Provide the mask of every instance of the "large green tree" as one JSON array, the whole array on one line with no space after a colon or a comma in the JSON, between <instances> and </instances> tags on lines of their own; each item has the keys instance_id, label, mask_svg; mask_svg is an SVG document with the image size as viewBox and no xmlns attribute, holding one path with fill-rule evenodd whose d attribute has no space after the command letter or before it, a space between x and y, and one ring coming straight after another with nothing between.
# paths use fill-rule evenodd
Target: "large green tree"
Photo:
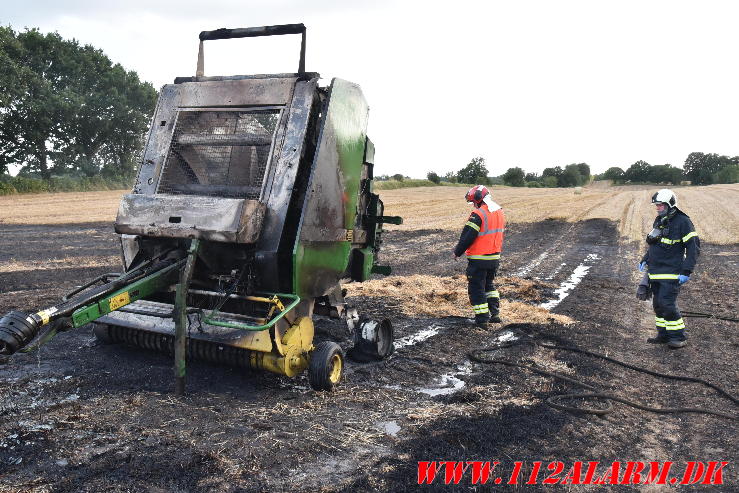
<instances>
[{"instance_id":1,"label":"large green tree","mask_svg":"<svg viewBox=\"0 0 739 493\"><path fill-rule=\"evenodd\" d=\"M475 157L462 169L457 172L457 179L459 183L476 184L487 184L488 180L487 179L488 170L485 166L485 159L482 157Z\"/></svg>"},{"instance_id":2,"label":"large green tree","mask_svg":"<svg viewBox=\"0 0 739 493\"><path fill-rule=\"evenodd\" d=\"M602 178L607 180L611 180L615 183L620 183L624 181L624 172L622 168L613 166L609 168L603 173Z\"/></svg>"},{"instance_id":3,"label":"large green tree","mask_svg":"<svg viewBox=\"0 0 739 493\"><path fill-rule=\"evenodd\" d=\"M521 187L525 185L525 173L522 168L518 167L510 168L501 176L504 182L507 186Z\"/></svg>"},{"instance_id":4,"label":"large green tree","mask_svg":"<svg viewBox=\"0 0 739 493\"><path fill-rule=\"evenodd\" d=\"M649 176L651 169L651 165L643 160L639 160L630 166L624 173L624 180L634 183L635 182L646 182L649 180Z\"/></svg>"},{"instance_id":5,"label":"large green tree","mask_svg":"<svg viewBox=\"0 0 739 493\"><path fill-rule=\"evenodd\" d=\"M10 163L24 164L24 171L35 173L48 180L53 173L94 175L102 171L121 176L130 175L134 167L134 155L139 146L156 101L156 92L150 84L140 81L137 74L111 62L103 52L91 46L81 46L76 40L64 40L56 33L43 34L34 29L16 33L9 27L1 27L0 32L0 59L3 69L0 77L0 171L5 171Z\"/></svg>"},{"instance_id":6,"label":"large green tree","mask_svg":"<svg viewBox=\"0 0 739 493\"><path fill-rule=\"evenodd\" d=\"M701 152L693 152L685 159L684 170L685 176L695 185L711 184L718 180L719 174L723 169L739 164L739 157L730 157L713 153L705 154Z\"/></svg>"}]
</instances>

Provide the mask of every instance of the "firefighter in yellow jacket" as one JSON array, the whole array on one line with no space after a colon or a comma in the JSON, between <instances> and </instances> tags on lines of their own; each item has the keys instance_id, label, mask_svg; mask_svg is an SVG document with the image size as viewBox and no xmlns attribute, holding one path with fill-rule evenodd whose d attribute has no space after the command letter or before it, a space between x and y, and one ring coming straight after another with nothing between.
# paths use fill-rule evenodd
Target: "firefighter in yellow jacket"
<instances>
[{"instance_id":1,"label":"firefighter in yellow jacket","mask_svg":"<svg viewBox=\"0 0 739 493\"><path fill-rule=\"evenodd\" d=\"M462 231L460 239L453 252L455 259L465 253L468 260L466 272L469 298L475 315L475 323L478 327L487 328L489 322L497 323L501 322L499 311L500 296L494 284L494 279L499 265L504 233L505 221L501 206L493 201L487 188L481 185L477 185L469 190L465 196L466 201L472 204L474 208Z\"/></svg>"}]
</instances>

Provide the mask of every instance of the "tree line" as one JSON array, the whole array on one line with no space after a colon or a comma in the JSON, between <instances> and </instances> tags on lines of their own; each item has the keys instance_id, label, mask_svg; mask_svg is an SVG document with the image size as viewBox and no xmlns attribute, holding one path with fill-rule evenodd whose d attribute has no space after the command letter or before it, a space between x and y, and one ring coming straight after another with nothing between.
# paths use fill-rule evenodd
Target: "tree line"
<instances>
[{"instance_id":1,"label":"tree line","mask_svg":"<svg viewBox=\"0 0 739 493\"><path fill-rule=\"evenodd\" d=\"M518 167L509 168L505 173L499 176L488 176L488 171L485 165L485 159L481 157L475 157L463 168L455 172L450 172L442 177L432 171L427 174L427 179L437 184L441 182L491 185L500 184L517 187L571 187L584 185L590 182L590 167L585 163L568 164L564 167L558 166L544 169L541 174L525 172L522 168Z\"/></svg>"},{"instance_id":2,"label":"tree line","mask_svg":"<svg viewBox=\"0 0 739 493\"><path fill-rule=\"evenodd\" d=\"M0 175L8 172L11 165L20 166L19 176L36 177L47 181L55 177L82 177L105 176L113 178L132 177L136 168L136 153L140 150L158 95L150 83L141 81L136 72L126 70L119 64L115 64L100 50L88 45L81 46L76 40L65 40L57 33L42 34L35 28L16 33L11 27L0 27L0 155Z\"/></svg>"},{"instance_id":3,"label":"tree line","mask_svg":"<svg viewBox=\"0 0 739 493\"><path fill-rule=\"evenodd\" d=\"M611 167L602 174L597 176L598 179L607 179L619 184L630 183L652 183L679 184L686 180L695 185L706 185L716 183L739 183L739 156L731 157L720 155L713 153L692 152L687 157L682 169L669 164L659 165L651 165L644 161L637 161L625 170L619 167Z\"/></svg>"},{"instance_id":4,"label":"tree line","mask_svg":"<svg viewBox=\"0 0 739 493\"><path fill-rule=\"evenodd\" d=\"M638 183L661 184L680 184L687 181L694 185L705 185L715 183L739 183L739 157L730 157L716 154L693 152L687 157L683 168L674 167L670 164L653 165L641 160L634 163L625 170L619 167L611 167L603 173L591 177L589 164L583 163L576 163L560 166L545 168L541 174L528 172L519 167L508 168L506 172L499 176L489 176L484 157L473 158L466 166L455 172L450 172L442 176L432 171L427 174L427 180L437 184L441 182L490 185L501 184L517 187L573 187L587 185L591 179L602 180L611 180L617 184ZM390 179L403 179L402 175L393 175Z\"/></svg>"}]
</instances>

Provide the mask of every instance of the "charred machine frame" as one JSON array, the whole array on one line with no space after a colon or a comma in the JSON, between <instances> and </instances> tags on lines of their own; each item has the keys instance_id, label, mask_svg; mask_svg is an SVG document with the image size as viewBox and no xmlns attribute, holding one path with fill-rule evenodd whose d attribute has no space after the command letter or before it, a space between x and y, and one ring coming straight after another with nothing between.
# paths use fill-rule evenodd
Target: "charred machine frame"
<instances>
[{"instance_id":1,"label":"charred machine frame","mask_svg":"<svg viewBox=\"0 0 739 493\"><path fill-rule=\"evenodd\" d=\"M392 352L392 328L389 321L361 320L344 301L340 282L367 280L372 273L389 274L389 267L376 265L384 222L400 224L401 218L384 216L382 200L372 191L374 148L366 133L369 108L358 85L337 78L327 87L319 87L319 74L305 71L305 28L303 24L201 31L196 77L179 77L161 89L134 189L121 199L114 230L120 234L124 273L104 275L81 286L52 307L30 313L13 311L0 318L0 355L36 347L58 332L92 323L97 337L105 342L123 342L175 355L176 393L184 393L186 357L267 370L292 377L308 368L311 387L328 391L341 380L345 355L338 344L326 341L314 345L313 314L345 319L352 332L357 359L384 358ZM302 38L298 73L205 77L203 41L300 33Z\"/></svg>"}]
</instances>

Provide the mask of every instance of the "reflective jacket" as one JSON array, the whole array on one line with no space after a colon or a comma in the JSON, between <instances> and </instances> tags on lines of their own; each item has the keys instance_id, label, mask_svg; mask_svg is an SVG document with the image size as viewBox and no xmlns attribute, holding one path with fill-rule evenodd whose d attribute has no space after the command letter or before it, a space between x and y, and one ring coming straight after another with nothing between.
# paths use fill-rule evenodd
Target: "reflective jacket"
<instances>
[{"instance_id":1,"label":"reflective jacket","mask_svg":"<svg viewBox=\"0 0 739 493\"><path fill-rule=\"evenodd\" d=\"M693 225L688 216L678 209L664 218L659 216L655 219L653 228L661 230L662 236L657 242L649 246L647 251L641 261L648 263L648 271L650 280L668 280L677 279L679 274L690 275L694 268L700 252L700 241Z\"/></svg>"},{"instance_id":2,"label":"reflective jacket","mask_svg":"<svg viewBox=\"0 0 739 493\"><path fill-rule=\"evenodd\" d=\"M505 221L502 209L498 209L492 212L488 211L488 205L484 204L479 208L474 209L464 227L458 243L454 251L455 255L459 256L464 252L469 260L499 260L502 249Z\"/></svg>"}]
</instances>

